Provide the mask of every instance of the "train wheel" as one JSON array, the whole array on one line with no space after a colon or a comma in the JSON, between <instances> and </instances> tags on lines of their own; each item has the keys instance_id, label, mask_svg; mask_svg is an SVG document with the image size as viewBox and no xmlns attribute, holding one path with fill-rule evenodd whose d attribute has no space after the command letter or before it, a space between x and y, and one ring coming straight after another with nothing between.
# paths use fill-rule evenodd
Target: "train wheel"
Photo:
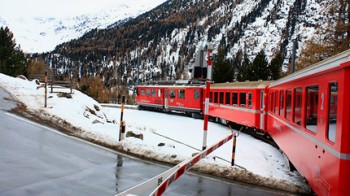
<instances>
[{"instance_id":1,"label":"train wheel","mask_svg":"<svg viewBox=\"0 0 350 196\"><path fill-rule=\"evenodd\" d=\"M197 119L203 119L203 115L202 115L198 113L193 113L191 114L192 118Z\"/></svg>"},{"instance_id":2,"label":"train wheel","mask_svg":"<svg viewBox=\"0 0 350 196\"><path fill-rule=\"evenodd\" d=\"M222 118L219 119L221 124L226 125L227 125L227 121L224 119L220 119Z\"/></svg>"}]
</instances>

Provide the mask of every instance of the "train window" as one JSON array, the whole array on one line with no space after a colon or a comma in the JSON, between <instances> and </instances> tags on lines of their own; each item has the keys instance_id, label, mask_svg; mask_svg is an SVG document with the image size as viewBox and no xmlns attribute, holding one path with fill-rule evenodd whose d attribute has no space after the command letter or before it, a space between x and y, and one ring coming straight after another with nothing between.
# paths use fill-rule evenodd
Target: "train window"
<instances>
[{"instance_id":1,"label":"train window","mask_svg":"<svg viewBox=\"0 0 350 196\"><path fill-rule=\"evenodd\" d=\"M214 103L218 103L218 92L214 92Z\"/></svg>"},{"instance_id":2,"label":"train window","mask_svg":"<svg viewBox=\"0 0 350 196\"><path fill-rule=\"evenodd\" d=\"M213 101L213 92L210 92L209 102L212 103Z\"/></svg>"},{"instance_id":3,"label":"train window","mask_svg":"<svg viewBox=\"0 0 350 196\"><path fill-rule=\"evenodd\" d=\"M311 131L315 133L316 133L317 124L318 112L318 100L319 86L317 85L313 86L311 86L307 87L306 94L307 92L306 98L307 96L306 109L306 128Z\"/></svg>"},{"instance_id":4,"label":"train window","mask_svg":"<svg viewBox=\"0 0 350 196\"><path fill-rule=\"evenodd\" d=\"M230 105L231 97L230 96L230 92L226 92L225 95L225 99L226 97L225 103L226 105Z\"/></svg>"},{"instance_id":5,"label":"train window","mask_svg":"<svg viewBox=\"0 0 350 196\"><path fill-rule=\"evenodd\" d=\"M225 103L224 102L224 92L220 92L219 96L220 95L219 97L220 103L221 104Z\"/></svg>"},{"instance_id":6,"label":"train window","mask_svg":"<svg viewBox=\"0 0 350 196\"><path fill-rule=\"evenodd\" d=\"M232 105L237 105L238 103L238 93L234 92L232 94Z\"/></svg>"},{"instance_id":7,"label":"train window","mask_svg":"<svg viewBox=\"0 0 350 196\"><path fill-rule=\"evenodd\" d=\"M299 124L297 125L301 125L301 121L302 117L301 119L302 103L302 89L300 86L299 88L295 88L294 91L294 105L295 103L294 110L294 123Z\"/></svg>"},{"instance_id":8,"label":"train window","mask_svg":"<svg viewBox=\"0 0 350 196\"><path fill-rule=\"evenodd\" d=\"M251 108L252 106L252 93L248 93L248 107Z\"/></svg>"},{"instance_id":9,"label":"train window","mask_svg":"<svg viewBox=\"0 0 350 196\"><path fill-rule=\"evenodd\" d=\"M282 89L280 92L280 107L279 114L282 116L284 116L284 92Z\"/></svg>"},{"instance_id":10,"label":"train window","mask_svg":"<svg viewBox=\"0 0 350 196\"><path fill-rule=\"evenodd\" d=\"M240 105L241 107L245 107L246 105L246 93L242 93L241 91L240 96Z\"/></svg>"},{"instance_id":11,"label":"train window","mask_svg":"<svg viewBox=\"0 0 350 196\"><path fill-rule=\"evenodd\" d=\"M170 90L170 98L175 98L176 97L176 93L175 90Z\"/></svg>"},{"instance_id":12,"label":"train window","mask_svg":"<svg viewBox=\"0 0 350 196\"><path fill-rule=\"evenodd\" d=\"M150 89L147 89L146 92L146 96L150 96Z\"/></svg>"},{"instance_id":13,"label":"train window","mask_svg":"<svg viewBox=\"0 0 350 196\"><path fill-rule=\"evenodd\" d=\"M275 105L274 112L276 114L278 114L278 91L277 91L273 94L275 94L274 101L274 107Z\"/></svg>"},{"instance_id":14,"label":"train window","mask_svg":"<svg viewBox=\"0 0 350 196\"><path fill-rule=\"evenodd\" d=\"M273 112L274 106L274 99L273 101L274 96L274 92L273 91L270 95L269 93L270 99L269 97L270 108L270 112Z\"/></svg>"},{"instance_id":15,"label":"train window","mask_svg":"<svg viewBox=\"0 0 350 196\"><path fill-rule=\"evenodd\" d=\"M200 96L200 94L199 90L195 89L197 90L194 90L194 98L195 100L199 100Z\"/></svg>"},{"instance_id":16,"label":"train window","mask_svg":"<svg viewBox=\"0 0 350 196\"><path fill-rule=\"evenodd\" d=\"M152 97L156 97L156 90L154 89L152 89Z\"/></svg>"},{"instance_id":17,"label":"train window","mask_svg":"<svg viewBox=\"0 0 350 196\"><path fill-rule=\"evenodd\" d=\"M158 97L161 97L161 89L158 89Z\"/></svg>"},{"instance_id":18,"label":"train window","mask_svg":"<svg viewBox=\"0 0 350 196\"><path fill-rule=\"evenodd\" d=\"M260 109L264 109L265 108L264 101L265 96L264 91L261 91L260 94Z\"/></svg>"},{"instance_id":19,"label":"train window","mask_svg":"<svg viewBox=\"0 0 350 196\"><path fill-rule=\"evenodd\" d=\"M185 90L184 89L180 89L179 91L178 89L178 98L185 99Z\"/></svg>"},{"instance_id":20,"label":"train window","mask_svg":"<svg viewBox=\"0 0 350 196\"><path fill-rule=\"evenodd\" d=\"M288 120L293 120L291 119L292 115L291 117L292 109L292 91L293 90L290 89L286 90L286 105L285 118Z\"/></svg>"},{"instance_id":21,"label":"train window","mask_svg":"<svg viewBox=\"0 0 350 196\"><path fill-rule=\"evenodd\" d=\"M145 90L143 89L141 89L141 96L145 96Z\"/></svg>"},{"instance_id":22,"label":"train window","mask_svg":"<svg viewBox=\"0 0 350 196\"><path fill-rule=\"evenodd\" d=\"M335 142L336 136L336 126L337 116L338 98L338 84L337 82L333 82L329 84L329 98L328 117L328 132L327 136L329 141Z\"/></svg>"}]
</instances>

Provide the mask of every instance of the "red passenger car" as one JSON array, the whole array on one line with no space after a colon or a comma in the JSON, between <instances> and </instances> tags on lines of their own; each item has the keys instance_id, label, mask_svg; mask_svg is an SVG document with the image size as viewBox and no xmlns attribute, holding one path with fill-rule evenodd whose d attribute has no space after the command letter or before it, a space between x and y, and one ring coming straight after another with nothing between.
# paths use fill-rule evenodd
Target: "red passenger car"
<instances>
[{"instance_id":1,"label":"red passenger car","mask_svg":"<svg viewBox=\"0 0 350 196\"><path fill-rule=\"evenodd\" d=\"M183 111L189 113L200 113L202 112L203 92L203 87L201 86L193 86L189 85L191 86L171 86L165 87L165 91L166 95L168 93L167 99L165 103L165 108L166 110L170 110Z\"/></svg>"},{"instance_id":2,"label":"red passenger car","mask_svg":"<svg viewBox=\"0 0 350 196\"><path fill-rule=\"evenodd\" d=\"M350 195L350 188L347 186L350 181L350 98L350 51L345 52L277 81L271 83L268 87L268 99L269 103L268 112L268 123L267 128L268 132L298 170L308 181L313 190L319 195Z\"/></svg>"},{"instance_id":3,"label":"red passenger car","mask_svg":"<svg viewBox=\"0 0 350 196\"><path fill-rule=\"evenodd\" d=\"M210 98L209 115L213 117L217 117L221 119L239 124L250 127L260 130L265 130L266 120L264 116L265 101L265 88L271 82L261 81L255 82L243 82L227 83L215 84L211 85L210 94Z\"/></svg>"},{"instance_id":4,"label":"red passenger car","mask_svg":"<svg viewBox=\"0 0 350 196\"><path fill-rule=\"evenodd\" d=\"M149 108L156 109L164 111L173 111L171 110L180 111L186 113L202 113L203 91L203 87L195 85L140 85L137 89L137 104L142 108Z\"/></svg>"},{"instance_id":5,"label":"red passenger car","mask_svg":"<svg viewBox=\"0 0 350 196\"><path fill-rule=\"evenodd\" d=\"M162 110L164 109L164 91L165 87L164 86L148 85L140 85L142 86L138 86L137 91L137 100L136 98L137 104L138 104L140 109L145 108L152 108Z\"/></svg>"}]
</instances>

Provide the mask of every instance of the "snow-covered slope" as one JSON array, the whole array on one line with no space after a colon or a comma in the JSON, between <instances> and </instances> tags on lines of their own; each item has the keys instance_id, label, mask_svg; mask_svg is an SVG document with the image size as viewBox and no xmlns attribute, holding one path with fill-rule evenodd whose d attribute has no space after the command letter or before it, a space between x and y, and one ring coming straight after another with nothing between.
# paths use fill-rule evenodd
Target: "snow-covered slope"
<instances>
[{"instance_id":1,"label":"snow-covered slope","mask_svg":"<svg viewBox=\"0 0 350 196\"><path fill-rule=\"evenodd\" d=\"M13 33L17 43L24 52L35 53L45 52L53 50L56 45L78 38L88 31L95 28L106 28L110 25L129 18L133 18L157 6L166 0L156 0L152 1L144 0L73 0L75 1L63 0L59 1L53 0L34 0L30 1L22 0L12 0L10 1L1 2L0 11L0 26L8 26Z\"/></svg>"}]
</instances>

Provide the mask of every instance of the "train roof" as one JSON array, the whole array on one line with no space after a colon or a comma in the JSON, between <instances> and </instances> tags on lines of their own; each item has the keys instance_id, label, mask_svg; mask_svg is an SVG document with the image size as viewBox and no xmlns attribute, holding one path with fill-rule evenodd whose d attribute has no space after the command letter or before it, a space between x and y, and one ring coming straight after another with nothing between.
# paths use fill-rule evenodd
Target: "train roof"
<instances>
[{"instance_id":1,"label":"train roof","mask_svg":"<svg viewBox=\"0 0 350 196\"><path fill-rule=\"evenodd\" d=\"M237 88L241 89L248 88L264 88L273 81L248 81L246 82L242 82L224 83L216 83L211 85L211 88L215 89L226 88Z\"/></svg>"},{"instance_id":2,"label":"train roof","mask_svg":"<svg viewBox=\"0 0 350 196\"><path fill-rule=\"evenodd\" d=\"M349 62L350 62L350 50L347 50L343 52L331 57L317 63L301 70L294 73L278 80L277 80L269 85L271 87L288 82L305 77L318 73L331 69L339 67L340 68L342 63Z\"/></svg>"},{"instance_id":3,"label":"train roof","mask_svg":"<svg viewBox=\"0 0 350 196\"><path fill-rule=\"evenodd\" d=\"M172 85L156 84L142 84L144 85L140 85L137 87L148 88L200 88L204 87L204 85L192 84L181 84L183 85L176 84Z\"/></svg>"},{"instance_id":4,"label":"train roof","mask_svg":"<svg viewBox=\"0 0 350 196\"><path fill-rule=\"evenodd\" d=\"M170 81L151 81L143 83L137 86L139 87L149 87L158 88L162 87L173 88L185 88L198 87L202 87L205 83L205 81L191 80L172 80Z\"/></svg>"}]
</instances>

